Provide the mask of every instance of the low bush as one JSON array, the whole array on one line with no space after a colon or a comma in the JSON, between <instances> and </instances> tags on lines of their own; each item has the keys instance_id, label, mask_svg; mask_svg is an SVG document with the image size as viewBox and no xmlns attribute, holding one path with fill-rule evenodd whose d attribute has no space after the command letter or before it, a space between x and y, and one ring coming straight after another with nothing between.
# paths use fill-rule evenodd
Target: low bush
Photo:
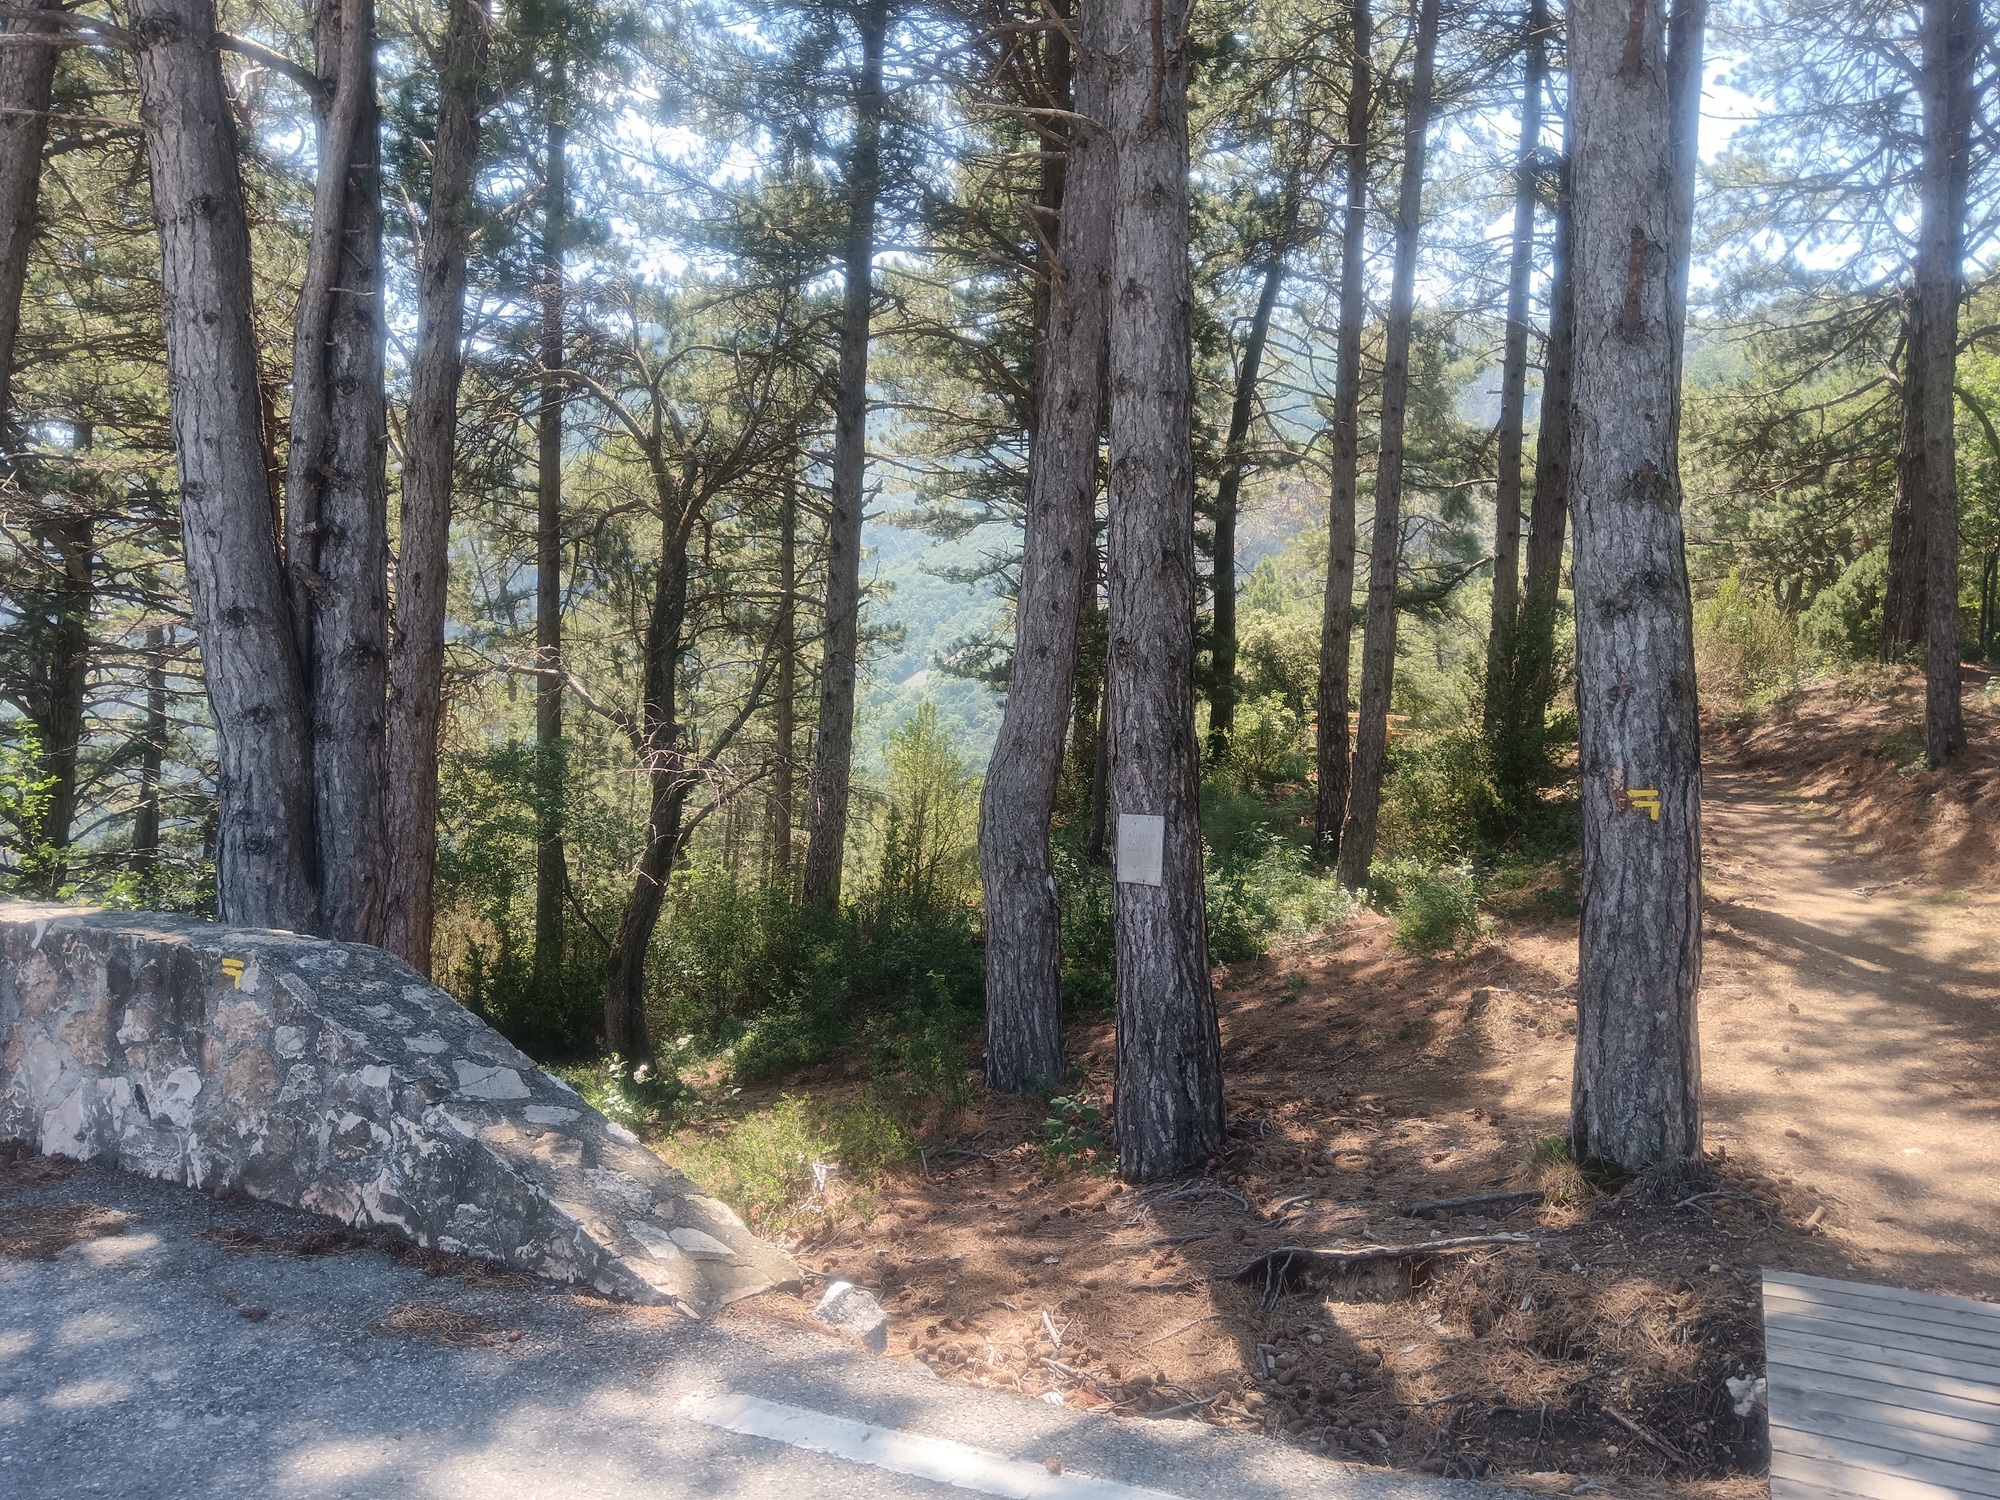
<instances>
[{"instance_id":1,"label":"low bush","mask_svg":"<svg viewBox=\"0 0 2000 1500\"><path fill-rule=\"evenodd\" d=\"M1771 600L1745 586L1733 573L1724 579L1713 595L1695 603L1693 614L1694 651L1698 688L1704 700L1716 706L1747 707L1794 686L1810 671L1815 654L1802 648L1798 627Z\"/></svg>"},{"instance_id":2,"label":"low bush","mask_svg":"<svg viewBox=\"0 0 2000 1500\"><path fill-rule=\"evenodd\" d=\"M1395 915L1395 944L1409 952L1425 953L1464 946L1481 931L1480 884L1471 862L1433 866L1408 857L1378 862L1370 880L1374 895Z\"/></svg>"},{"instance_id":3,"label":"low bush","mask_svg":"<svg viewBox=\"0 0 2000 1500\"><path fill-rule=\"evenodd\" d=\"M1234 858L1212 858L1208 863L1205 893L1211 958L1220 962L1236 962L1263 954L1273 941L1306 937L1335 928L1353 914L1354 900L1328 873L1315 869L1305 849L1268 833L1255 843L1245 840Z\"/></svg>"},{"instance_id":4,"label":"low bush","mask_svg":"<svg viewBox=\"0 0 2000 1500\"><path fill-rule=\"evenodd\" d=\"M556 1074L593 1108L606 1117L640 1134L672 1125L690 1100L689 1092L674 1072L645 1062L634 1066L614 1054L595 1062L558 1069Z\"/></svg>"},{"instance_id":5,"label":"low bush","mask_svg":"<svg viewBox=\"0 0 2000 1500\"><path fill-rule=\"evenodd\" d=\"M1478 729L1467 725L1392 742L1386 759L1377 848L1391 857L1429 858L1466 854L1494 845L1507 831L1492 776L1487 746Z\"/></svg>"},{"instance_id":6,"label":"low bush","mask_svg":"<svg viewBox=\"0 0 2000 1500\"><path fill-rule=\"evenodd\" d=\"M1882 613L1887 577L1887 544L1868 550L1844 569L1838 578L1818 591L1798 618L1799 639L1808 649L1837 660L1871 661L1880 653Z\"/></svg>"},{"instance_id":7,"label":"low bush","mask_svg":"<svg viewBox=\"0 0 2000 1500\"><path fill-rule=\"evenodd\" d=\"M714 1121L682 1130L673 1139L671 1157L698 1184L736 1209L754 1231L776 1235L809 1227L806 1221L868 1210L868 1202L856 1196L881 1170L908 1162L913 1150L910 1138L872 1096L841 1107L787 1095L769 1107L738 1118Z\"/></svg>"}]
</instances>

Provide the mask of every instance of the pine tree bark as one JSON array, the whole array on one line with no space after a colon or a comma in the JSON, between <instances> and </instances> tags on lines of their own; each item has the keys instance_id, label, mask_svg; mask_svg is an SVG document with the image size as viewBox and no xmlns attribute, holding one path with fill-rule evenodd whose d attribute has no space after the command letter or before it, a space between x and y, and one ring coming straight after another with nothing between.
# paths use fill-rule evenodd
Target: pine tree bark
<instances>
[{"instance_id":1,"label":"pine tree bark","mask_svg":"<svg viewBox=\"0 0 2000 1500\"><path fill-rule=\"evenodd\" d=\"M129 865L136 880L142 904L155 905L159 898L159 874L162 809L162 774L168 730L165 664L164 660L165 630L159 625L148 626L145 639L147 699L140 759L139 794L134 813Z\"/></svg>"},{"instance_id":2,"label":"pine tree bark","mask_svg":"<svg viewBox=\"0 0 2000 1500\"><path fill-rule=\"evenodd\" d=\"M47 601L47 648L35 717L41 743L41 771L47 781L47 800L33 836L41 848L30 872L29 887L46 898L55 899L66 882L78 794L79 759L86 711L89 669L89 632L95 597L95 531L87 515L62 515L43 520L34 527L37 537L55 553L56 573Z\"/></svg>"},{"instance_id":3,"label":"pine tree bark","mask_svg":"<svg viewBox=\"0 0 2000 1500\"><path fill-rule=\"evenodd\" d=\"M1697 1158L1702 1140L1696 1006L1700 969L1700 772L1697 707L1678 462L1679 380L1701 35L1699 6L1680 8L1670 48L1661 0L1642 0L1629 17L1608 8L1579 7L1571 15L1575 288L1573 503L1583 857L1577 1048L1569 1139L1576 1157L1634 1169Z\"/></svg>"},{"instance_id":4,"label":"pine tree bark","mask_svg":"<svg viewBox=\"0 0 2000 1500\"><path fill-rule=\"evenodd\" d=\"M1927 617L1928 539L1929 505L1925 503L1923 402L1914 392L1929 361L1922 347L1927 323L1917 305L1919 294L1914 287L1906 294L1899 436L1885 581L1880 660L1886 664L1900 661L1925 638Z\"/></svg>"},{"instance_id":5,"label":"pine tree bark","mask_svg":"<svg viewBox=\"0 0 2000 1500\"><path fill-rule=\"evenodd\" d=\"M1405 151L1399 202L1391 299L1386 329L1382 403L1359 714L1346 819L1340 842L1338 870L1342 883L1353 890L1365 885L1372 862L1387 741L1387 722L1393 679L1397 623L1396 596L1400 559L1405 428L1427 130L1430 117L1439 10L1438 0L1419 0L1411 86L1405 113Z\"/></svg>"},{"instance_id":6,"label":"pine tree bark","mask_svg":"<svg viewBox=\"0 0 2000 1500\"><path fill-rule=\"evenodd\" d=\"M1346 195L1341 254L1340 324L1337 336L1334 408L1332 415L1328 558L1317 688L1316 773L1314 844L1316 859L1329 866L1336 862L1348 803L1350 776L1348 721L1356 529L1361 353L1365 307L1365 249L1369 135L1372 112L1372 20L1368 0L1353 0L1351 11L1353 65L1346 129Z\"/></svg>"},{"instance_id":7,"label":"pine tree bark","mask_svg":"<svg viewBox=\"0 0 2000 1500\"><path fill-rule=\"evenodd\" d=\"M130 11L154 211L161 247L167 358L184 543L193 611L217 737L219 784L216 881L220 915L233 925L319 931L310 717L277 539L261 426L249 240L237 163L236 131L223 87L211 0L135 0Z\"/></svg>"},{"instance_id":8,"label":"pine tree bark","mask_svg":"<svg viewBox=\"0 0 2000 1500\"><path fill-rule=\"evenodd\" d=\"M635 742L647 775L649 802L647 836L631 892L613 942L606 978L603 1022L605 1050L633 1064L653 1057L644 1004L645 959L661 914L681 840L683 813L692 785L682 751L678 704L678 664L683 647L688 597L687 533L682 515L663 498L661 557L645 642L644 699Z\"/></svg>"},{"instance_id":9,"label":"pine tree bark","mask_svg":"<svg viewBox=\"0 0 2000 1500\"><path fill-rule=\"evenodd\" d=\"M1031 316L1038 338L1048 328L1051 300L1060 294L1057 284L1061 211L1066 191L1071 148L1069 114L1075 112L1074 87L1075 60L1070 42L1078 27L1074 0L1051 0L1051 18L1063 24L1050 26L1042 35L1042 91L1032 102L1063 114L1036 119L1038 180L1034 210L1037 242ZM1037 357L1031 372L1029 402L1023 416L1031 452L1039 421L1046 364Z\"/></svg>"},{"instance_id":10,"label":"pine tree bark","mask_svg":"<svg viewBox=\"0 0 2000 1500\"><path fill-rule=\"evenodd\" d=\"M24 887L53 898L63 887L76 802L78 753L87 691L89 624L93 591L92 529L87 517L58 512L29 522L34 539L55 553L54 584L48 595L47 654L36 664L35 719L41 746L41 772L48 782L48 796L32 838L41 849L22 869ZM24 444L24 423L14 411L15 353L30 249L36 235L40 175L58 48L34 39L55 37L56 22L30 13L5 17L0 48L0 482L11 477ZM44 0L31 9L55 9L54 0Z\"/></svg>"},{"instance_id":11,"label":"pine tree bark","mask_svg":"<svg viewBox=\"0 0 2000 1500\"><path fill-rule=\"evenodd\" d=\"M347 941L380 943L386 909L387 484L379 128L372 0L321 0L314 32L319 75L335 81L331 95L316 102L318 169L304 283L296 317L285 526L294 615L310 706L321 935Z\"/></svg>"},{"instance_id":12,"label":"pine tree bark","mask_svg":"<svg viewBox=\"0 0 2000 1500\"><path fill-rule=\"evenodd\" d=\"M1270 325L1283 281L1290 228L1287 224L1271 249L1239 364L1215 505L1212 575L1213 618L1208 754L1213 760L1225 757L1234 728L1237 699L1236 666L1238 657L1236 539L1240 490L1246 464L1245 450L1256 407L1257 391Z\"/></svg>"},{"instance_id":13,"label":"pine tree bark","mask_svg":"<svg viewBox=\"0 0 2000 1500\"><path fill-rule=\"evenodd\" d=\"M1502 362L1501 408L1496 434L1497 459L1494 556L1488 651L1486 717L1489 728L1501 723L1517 687L1513 682L1514 636L1519 599L1520 534L1527 358L1530 329L1529 284L1535 252L1535 212L1538 195L1542 97L1545 84L1547 15L1546 0L1531 0L1524 25L1524 69L1521 113L1522 135L1517 161L1505 331Z\"/></svg>"},{"instance_id":14,"label":"pine tree bark","mask_svg":"<svg viewBox=\"0 0 2000 1500\"><path fill-rule=\"evenodd\" d=\"M21 436L13 411L15 352L29 251L37 230L36 209L53 82L58 56L56 46L11 41L0 44L0 465L10 460ZM3 33L9 38L32 36L54 37L58 23L31 14L6 16ZM53 12L59 9L59 0L30 0L26 8Z\"/></svg>"},{"instance_id":15,"label":"pine tree bark","mask_svg":"<svg viewBox=\"0 0 2000 1500\"><path fill-rule=\"evenodd\" d=\"M1107 862L1106 846L1110 797L1109 782L1110 693L1111 679L1107 658L1099 689L1096 718L1097 728L1088 799L1085 856L1091 864L1101 866Z\"/></svg>"},{"instance_id":16,"label":"pine tree bark","mask_svg":"<svg viewBox=\"0 0 2000 1500\"><path fill-rule=\"evenodd\" d=\"M1209 971L1204 904L1193 686L1196 569L1192 456L1191 291L1188 262L1187 52L1178 14L1153 0L1107 0L1116 175L1110 346L1110 490L1108 539L1111 805L1119 857L1115 886L1117 1045L1115 1113L1121 1176L1135 1182L1174 1175L1205 1161L1223 1141L1223 1107L1219 1036ZM1150 832L1159 834L1156 884L1145 853Z\"/></svg>"},{"instance_id":17,"label":"pine tree bark","mask_svg":"<svg viewBox=\"0 0 2000 1500\"><path fill-rule=\"evenodd\" d=\"M1110 68L1102 54L1103 4L1089 0L1084 9L1065 190L1038 369L1039 414L1030 458L1029 491L1011 676L1002 719L982 792L979 847L985 898L988 1086L1007 1093L1024 1093L1056 1087L1064 1076L1060 1006L1060 916L1049 840L1076 677L1080 627L1087 590L1094 591L1093 542L1098 448L1107 347L1115 154L1106 128Z\"/></svg>"},{"instance_id":18,"label":"pine tree bark","mask_svg":"<svg viewBox=\"0 0 2000 1500\"><path fill-rule=\"evenodd\" d=\"M1529 715L1545 714L1553 696L1554 632L1569 507L1573 382L1574 296L1571 266L1571 217L1567 150L1558 171L1550 281L1549 327L1543 365L1543 381L1532 507L1527 543L1526 575L1521 630L1530 636L1516 652L1533 676L1532 687L1519 699L1519 711Z\"/></svg>"},{"instance_id":19,"label":"pine tree bark","mask_svg":"<svg viewBox=\"0 0 2000 1500\"><path fill-rule=\"evenodd\" d=\"M774 624L776 667L774 718L774 752L770 809L770 882L789 894L792 886L793 856L792 845L795 813L794 760L796 736L795 716L797 688L797 465L788 459L779 517L779 582Z\"/></svg>"},{"instance_id":20,"label":"pine tree bark","mask_svg":"<svg viewBox=\"0 0 2000 1500\"><path fill-rule=\"evenodd\" d=\"M867 386L876 208L880 185L880 127L884 109L883 56L888 20L888 0L868 0L860 13L861 68L857 81L855 142L849 169L849 213L828 534L827 589L817 746L811 793L810 831L801 890L806 902L830 908L839 904L849 810L859 637L859 569L865 497Z\"/></svg>"},{"instance_id":21,"label":"pine tree bark","mask_svg":"<svg viewBox=\"0 0 2000 1500\"><path fill-rule=\"evenodd\" d=\"M445 596L467 270L487 38L486 12L478 0L452 0L442 61L428 221L418 267L416 348L412 358L396 579L395 648L390 667L387 822L396 835L391 843L383 946L427 976L431 973L435 910L434 876L437 850L438 746L443 700Z\"/></svg>"},{"instance_id":22,"label":"pine tree bark","mask_svg":"<svg viewBox=\"0 0 2000 1500\"><path fill-rule=\"evenodd\" d=\"M564 262L569 214L566 174L568 90L564 42L558 37L551 62L546 107L541 287L542 319L537 425L538 471L536 527L536 867L534 976L544 990L559 976L567 953L564 902L568 884L564 840L565 771L563 738L564 680L562 652L562 467L566 302Z\"/></svg>"},{"instance_id":23,"label":"pine tree bark","mask_svg":"<svg viewBox=\"0 0 2000 1500\"><path fill-rule=\"evenodd\" d=\"M1966 744L1961 693L1960 643L1959 513L1956 468L1954 388L1971 126L1971 71L1976 27L1973 0L1923 0L1921 45L1924 150L1914 299L1922 325L1921 362L1905 385L1905 398L1921 411L1920 502L1925 515L1926 761L1933 769L1959 756Z\"/></svg>"}]
</instances>

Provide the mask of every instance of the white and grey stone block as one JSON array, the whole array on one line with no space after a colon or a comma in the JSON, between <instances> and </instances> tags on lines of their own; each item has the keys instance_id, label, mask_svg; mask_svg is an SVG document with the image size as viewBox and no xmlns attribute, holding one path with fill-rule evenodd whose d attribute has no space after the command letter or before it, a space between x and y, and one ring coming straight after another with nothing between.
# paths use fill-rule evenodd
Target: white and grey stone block
<instances>
[{"instance_id":1,"label":"white and grey stone block","mask_svg":"<svg viewBox=\"0 0 2000 1500\"><path fill-rule=\"evenodd\" d=\"M176 917L0 901L0 1139L206 1190L222 1188L323 1214L353 1227L387 1230L425 1247L474 1256L639 1303L673 1302L701 1315L737 1298L800 1282L790 1257L752 1236L738 1218L413 969L378 949L275 932L233 929Z\"/></svg>"},{"instance_id":2,"label":"white and grey stone block","mask_svg":"<svg viewBox=\"0 0 2000 1500\"><path fill-rule=\"evenodd\" d=\"M845 1333L864 1347L877 1354L886 1353L888 1332L888 1316L872 1294L848 1282L837 1280L827 1286L813 1314L815 1319Z\"/></svg>"}]
</instances>

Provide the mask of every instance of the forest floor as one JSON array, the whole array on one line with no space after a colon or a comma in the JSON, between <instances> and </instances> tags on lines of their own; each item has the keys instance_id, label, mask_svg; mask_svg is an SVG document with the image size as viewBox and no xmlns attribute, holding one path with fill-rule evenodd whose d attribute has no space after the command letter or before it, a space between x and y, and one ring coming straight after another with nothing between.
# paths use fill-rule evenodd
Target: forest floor
<instances>
[{"instance_id":1,"label":"forest floor","mask_svg":"<svg viewBox=\"0 0 2000 1500\"><path fill-rule=\"evenodd\" d=\"M1394 950L1388 920L1366 913L1330 937L1217 971L1230 1120L1227 1150L1205 1176L1135 1191L1096 1170L1081 1123L1052 1144L1048 1108L988 1094L959 1120L952 1149L874 1183L865 1213L831 1211L798 1247L809 1269L874 1288L892 1315L891 1356L923 1361L947 1380L1011 1388L1080 1406L1259 1430L1334 1457L1569 1492L1584 1479L1628 1493L1755 1494L1765 1460L1761 1409L1741 1415L1726 1381L1762 1373L1759 1271L1787 1269L1987 1296L2000 1295L2000 1121L1990 1080L2000 1075L2000 891L1991 884L1989 799L2000 798L1999 715L1974 679L1967 764L1940 774L1911 769L1909 679L1887 675L1864 690L1833 684L1711 730L1705 806L1708 913L1702 1020L1709 1162L1692 1180L1590 1185L1549 1146L1565 1126L1574 1031L1575 937L1555 872L1491 899L1493 924L1466 952L1429 959ZM1523 1238L1329 1275L1278 1274L1259 1258L1278 1246L1362 1249L1506 1234ZM1108 1105L1112 1050L1108 1023L1073 1028L1079 1093ZM1415 1215L1425 1201L1538 1188L1543 1201ZM861 1085L820 1074L815 1095ZM761 1299L737 1316L787 1316Z\"/></svg>"}]
</instances>

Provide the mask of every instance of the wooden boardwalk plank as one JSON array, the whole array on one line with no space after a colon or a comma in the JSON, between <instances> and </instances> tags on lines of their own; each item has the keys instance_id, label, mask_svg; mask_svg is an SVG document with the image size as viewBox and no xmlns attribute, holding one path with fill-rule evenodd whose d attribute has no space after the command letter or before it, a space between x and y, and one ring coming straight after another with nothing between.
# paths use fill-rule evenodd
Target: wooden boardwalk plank
<instances>
[{"instance_id":1,"label":"wooden boardwalk plank","mask_svg":"<svg viewBox=\"0 0 2000 1500\"><path fill-rule=\"evenodd\" d=\"M2000 1500L2000 1307L1978 1302L1804 1276L1766 1273L1765 1312L1773 1500Z\"/></svg>"},{"instance_id":2,"label":"wooden boardwalk plank","mask_svg":"<svg viewBox=\"0 0 2000 1500\"><path fill-rule=\"evenodd\" d=\"M1784 1367L1864 1381L1885 1389L1884 1400L1971 1416L2000 1411L2000 1391L1980 1383L1896 1368L1870 1359L1854 1359L1800 1348L1795 1341L1783 1345L1778 1353L1767 1350L1767 1364L1772 1370Z\"/></svg>"},{"instance_id":3,"label":"wooden boardwalk plank","mask_svg":"<svg viewBox=\"0 0 2000 1500\"><path fill-rule=\"evenodd\" d=\"M1962 1385L1973 1391L1993 1389L2000 1400L2000 1367L1963 1359L1949 1352L1939 1352L1939 1345L1909 1350L1887 1348L1872 1339L1868 1330L1834 1332L1815 1329L1808 1331L1780 1321L1775 1328L1767 1318L1767 1349L1773 1332L1777 1334L1784 1348L1814 1351L1880 1365L1892 1365L1907 1372L1927 1374Z\"/></svg>"},{"instance_id":4,"label":"wooden boardwalk plank","mask_svg":"<svg viewBox=\"0 0 2000 1500\"><path fill-rule=\"evenodd\" d=\"M1941 1432L1905 1419L1922 1415L1821 1394L1804 1397L1790 1408L1794 1421L1803 1429L1840 1434L1855 1441L1945 1461L1985 1468L2000 1476L2000 1434L1976 1440Z\"/></svg>"},{"instance_id":5,"label":"wooden boardwalk plank","mask_svg":"<svg viewBox=\"0 0 2000 1500\"><path fill-rule=\"evenodd\" d=\"M1773 1386L1783 1385L1786 1399L1810 1408L1838 1402L1849 1402L1860 1420L1904 1422L1919 1430L1966 1441L2000 1447L2000 1407L1975 1405L1869 1381L1781 1365L1770 1366L1769 1378Z\"/></svg>"},{"instance_id":6,"label":"wooden boardwalk plank","mask_svg":"<svg viewBox=\"0 0 2000 1500\"><path fill-rule=\"evenodd\" d=\"M1773 1434L1773 1451L1804 1459L1835 1464L1852 1474L1871 1473L1900 1481L1912 1480L1943 1488L1952 1494L1994 1500L2000 1496L2000 1472L1984 1467L1912 1454L1898 1447L1883 1447L1852 1437L1840 1437L1789 1429Z\"/></svg>"},{"instance_id":7,"label":"wooden boardwalk plank","mask_svg":"<svg viewBox=\"0 0 2000 1500\"><path fill-rule=\"evenodd\" d=\"M1969 1375L2000 1384L2000 1346L1964 1343L1936 1336L1928 1331L1913 1331L1909 1325L1884 1326L1879 1322L1840 1323L1826 1318L1806 1318L1767 1307L1765 1322L1768 1335L1773 1334L1840 1343L1876 1351L1875 1356L1889 1361L1907 1353L1961 1368Z\"/></svg>"},{"instance_id":8,"label":"wooden boardwalk plank","mask_svg":"<svg viewBox=\"0 0 2000 1500\"><path fill-rule=\"evenodd\" d=\"M1966 1491L1910 1476L1885 1474L1868 1469L1854 1468L1819 1457L1801 1456L1774 1448L1771 1463L1772 1500L1801 1500L1805 1497L1836 1493L1868 1500L1966 1500Z\"/></svg>"},{"instance_id":9,"label":"wooden boardwalk plank","mask_svg":"<svg viewBox=\"0 0 2000 1500\"><path fill-rule=\"evenodd\" d=\"M1807 1333L1820 1332L1843 1336L1857 1336L1861 1330L1918 1338L1982 1364L2000 1360L2000 1338L1990 1338L1981 1330L1912 1322L1886 1310L1835 1309L1803 1306L1780 1297L1771 1297L1765 1304L1767 1321L1781 1319Z\"/></svg>"},{"instance_id":10,"label":"wooden boardwalk plank","mask_svg":"<svg viewBox=\"0 0 2000 1500\"><path fill-rule=\"evenodd\" d=\"M1781 1301L1788 1306L1819 1315L1837 1317L1848 1315L1896 1318L1902 1325L1941 1328L1958 1340L2000 1346L2000 1307L1965 1299L1935 1297L1928 1305L1870 1295L1878 1289L1857 1286L1854 1292L1825 1290L1823 1286L1803 1287L1774 1280L1766 1286L1766 1302Z\"/></svg>"},{"instance_id":11,"label":"wooden boardwalk plank","mask_svg":"<svg viewBox=\"0 0 2000 1500\"><path fill-rule=\"evenodd\" d=\"M1764 1272L1765 1284L1788 1294L1821 1297L1842 1304L1857 1301L1896 1305L1907 1309L1913 1318L1929 1321L1943 1316L1955 1321L1972 1321L2000 1329L2000 1303L1914 1291L1870 1283L1846 1282L1794 1273Z\"/></svg>"}]
</instances>

